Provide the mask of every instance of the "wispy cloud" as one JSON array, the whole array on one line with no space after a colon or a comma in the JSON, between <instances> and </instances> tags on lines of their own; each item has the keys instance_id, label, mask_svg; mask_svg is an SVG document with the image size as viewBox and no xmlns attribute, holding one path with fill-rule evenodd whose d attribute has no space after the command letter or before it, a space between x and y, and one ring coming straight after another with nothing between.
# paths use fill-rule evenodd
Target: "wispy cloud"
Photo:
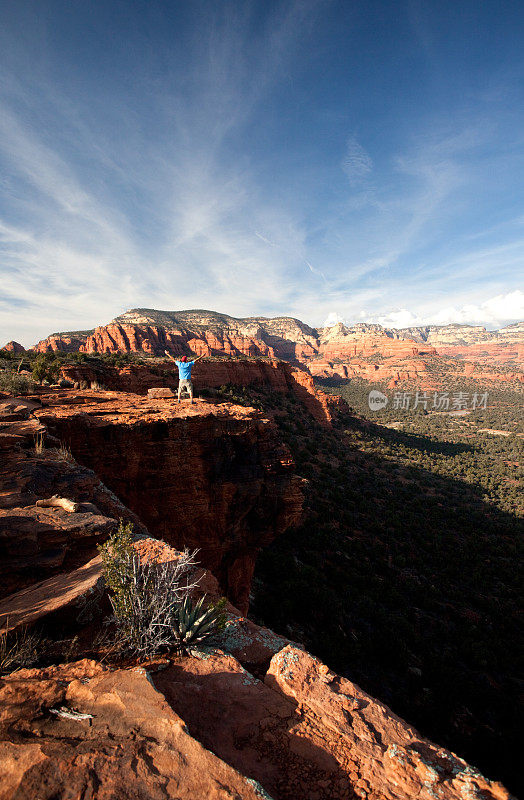
<instances>
[{"instance_id":1,"label":"wispy cloud","mask_svg":"<svg viewBox=\"0 0 524 800\"><path fill-rule=\"evenodd\" d=\"M370 156L357 140L355 136L350 136L347 141L345 153L342 162L342 168L352 186L360 186L370 175L373 169L373 162Z\"/></svg>"},{"instance_id":2,"label":"wispy cloud","mask_svg":"<svg viewBox=\"0 0 524 800\"><path fill-rule=\"evenodd\" d=\"M152 146L144 141L116 142L83 119L81 106L46 82L46 76L32 77L30 85L13 77L4 87L0 118L0 156L7 168L7 203L0 209L2 298L0 306L0 337L17 337L27 343L51 330L90 326L105 321L133 304L163 307L218 306L239 314L284 307L293 289L293 268L304 259L304 235L295 214L261 196L248 160L239 161L227 150L227 140L249 123L255 109L293 52L298 30L304 31L320 4L296 2L268 19L265 36L259 37L254 53L248 53L249 14L222 16L215 10L204 41L195 46L191 65L185 74L186 87L157 91L154 98L160 131L166 133L172 120L171 137ZM120 97L121 124L124 129L133 129L133 109ZM36 126L39 112L47 119L50 106L54 113L51 125ZM268 253L267 242L274 238L279 241L278 253ZM252 226L258 224L269 236L254 238ZM80 139L83 150L79 160L76 144ZM38 94L45 100L39 107Z\"/></svg>"}]
</instances>

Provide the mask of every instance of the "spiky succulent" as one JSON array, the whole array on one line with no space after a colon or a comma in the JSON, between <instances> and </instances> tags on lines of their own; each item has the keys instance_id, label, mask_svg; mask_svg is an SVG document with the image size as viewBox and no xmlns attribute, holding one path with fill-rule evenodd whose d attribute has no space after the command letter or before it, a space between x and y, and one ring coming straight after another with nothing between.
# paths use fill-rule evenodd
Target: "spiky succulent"
<instances>
[{"instance_id":1,"label":"spiky succulent","mask_svg":"<svg viewBox=\"0 0 524 800\"><path fill-rule=\"evenodd\" d=\"M215 603L204 607L205 595L195 602L187 595L180 604L178 604L174 612L172 626L177 650L183 654L187 654L196 645L223 628L225 623L225 615L223 611L226 602L224 598Z\"/></svg>"}]
</instances>

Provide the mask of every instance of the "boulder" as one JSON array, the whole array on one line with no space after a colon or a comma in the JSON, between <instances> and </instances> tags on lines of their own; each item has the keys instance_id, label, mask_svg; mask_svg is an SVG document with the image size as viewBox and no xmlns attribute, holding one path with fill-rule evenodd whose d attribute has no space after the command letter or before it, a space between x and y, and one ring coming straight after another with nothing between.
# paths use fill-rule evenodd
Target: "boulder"
<instances>
[{"instance_id":1,"label":"boulder","mask_svg":"<svg viewBox=\"0 0 524 800\"><path fill-rule=\"evenodd\" d=\"M147 394L148 398L152 399L159 398L174 398L175 396L173 390L167 387L157 387L153 388L149 388Z\"/></svg>"}]
</instances>

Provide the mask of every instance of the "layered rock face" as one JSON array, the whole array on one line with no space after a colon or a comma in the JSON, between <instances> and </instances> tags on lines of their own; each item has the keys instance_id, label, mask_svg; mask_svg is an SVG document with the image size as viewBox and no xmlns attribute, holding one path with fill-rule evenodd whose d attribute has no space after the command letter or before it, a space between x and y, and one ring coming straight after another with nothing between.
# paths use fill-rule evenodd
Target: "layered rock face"
<instances>
[{"instance_id":1,"label":"layered rock face","mask_svg":"<svg viewBox=\"0 0 524 800\"><path fill-rule=\"evenodd\" d=\"M400 335L410 338L418 342L425 342L434 346L454 344L459 344L461 345L470 344L489 339L491 334L482 326L475 326L463 324L451 324L443 326L434 325L410 327L399 330Z\"/></svg>"},{"instance_id":2,"label":"layered rock face","mask_svg":"<svg viewBox=\"0 0 524 800\"><path fill-rule=\"evenodd\" d=\"M341 323L323 330L319 340L319 354L328 359L337 358L343 360L351 357L381 355L385 357L393 356L402 358L426 354L431 354L436 352L433 347L419 344L407 338L394 338L385 331L369 330L363 329L363 326L356 328L348 328Z\"/></svg>"},{"instance_id":3,"label":"layered rock face","mask_svg":"<svg viewBox=\"0 0 524 800\"><path fill-rule=\"evenodd\" d=\"M196 403L192 406L175 406L171 400L150 400L132 395L87 392L84 396L66 392L60 397L44 397L47 407L34 413L58 439L67 443L78 461L93 470L122 501L137 514L153 534L178 547L198 548L200 561L217 576L224 591L243 612L247 610L252 575L258 550L299 520L302 506L301 479L295 476L289 451L280 443L273 423L252 410L229 404Z\"/></svg>"},{"instance_id":4,"label":"layered rock face","mask_svg":"<svg viewBox=\"0 0 524 800\"><path fill-rule=\"evenodd\" d=\"M521 371L524 364L524 341L518 342L501 342L475 343L467 346L459 345L448 345L439 347L439 353L446 356L450 356L454 358L479 364L489 365L495 368L498 366L505 366L509 368L515 368Z\"/></svg>"},{"instance_id":5,"label":"layered rock face","mask_svg":"<svg viewBox=\"0 0 524 800\"><path fill-rule=\"evenodd\" d=\"M39 342L32 348L37 352L76 352L81 350L87 338L93 331L80 331L69 333L58 333L52 334Z\"/></svg>"},{"instance_id":6,"label":"layered rock face","mask_svg":"<svg viewBox=\"0 0 524 800\"><path fill-rule=\"evenodd\" d=\"M365 797L371 800L472 800L511 800L508 792L449 751L430 742L388 708L293 643L251 622L229 603L225 630L215 642L192 657L166 655L137 667L105 666L90 658L36 669L21 669L0 678L0 800L67 800L78 797L117 800L132 798L255 798L330 800ZM154 519L173 507L173 496L182 502L172 521L184 532L198 519L202 535L201 561L205 548L233 567L230 577L236 587L235 563L245 575L244 556L297 518L302 498L287 453L275 440L272 423L253 412L227 403L215 408L205 402L173 411L171 402L98 392L50 391L36 399L3 398L0 409L0 521L7 520L0 561L2 585L14 593L0 600L0 626L14 628L37 623L52 636L58 620L92 647L93 629L82 620L82 602L99 583L102 569L100 556L74 566L113 530L119 518L132 522L141 538L134 544L142 560L175 561L179 554L164 543L151 538L140 520L91 472L57 451L50 429L61 436L71 432L74 445L87 454L95 449L111 474L134 496L140 494L145 479L153 500L143 508ZM201 576L199 593L216 600L223 590L211 573ZM78 502L57 506L39 502L53 493ZM229 524L232 534L220 542L205 522L222 530ZM34 436L45 434L47 446L35 453ZM24 528L11 527L14 518L24 519ZM167 474L176 463L182 471ZM105 612L98 605L98 623Z\"/></svg>"},{"instance_id":7,"label":"layered rock face","mask_svg":"<svg viewBox=\"0 0 524 800\"><path fill-rule=\"evenodd\" d=\"M443 326L431 325L399 329L398 334L419 342L426 342L436 347L473 345L485 343L522 343L524 339L524 322L519 322L494 331L487 331L485 327L462 324L450 324Z\"/></svg>"},{"instance_id":8,"label":"layered rock face","mask_svg":"<svg viewBox=\"0 0 524 800\"><path fill-rule=\"evenodd\" d=\"M61 444L47 435L46 426L35 420L34 413L41 409L41 402L21 399L0 401L0 598L24 587L85 563L96 554L96 545L116 529L119 519L131 522L138 533L144 533L145 529L138 518L131 512L106 488L92 471L64 458L55 446ZM40 504L54 495L64 496L78 503L72 514L60 507L45 507ZM39 453L34 447L40 438L42 446Z\"/></svg>"},{"instance_id":9,"label":"layered rock face","mask_svg":"<svg viewBox=\"0 0 524 800\"><path fill-rule=\"evenodd\" d=\"M370 362L360 359L342 362L317 359L309 363L309 368L313 376L320 377L343 379L357 378L372 382L385 382L390 388L401 384L410 383L427 388L433 388L433 383L429 376L426 361L422 359L394 358L384 359L381 363Z\"/></svg>"},{"instance_id":10,"label":"layered rock face","mask_svg":"<svg viewBox=\"0 0 524 800\"><path fill-rule=\"evenodd\" d=\"M92 331L54 335L36 345L37 350L82 351L92 353L135 352L162 356L166 348L173 354L221 355L277 358L305 366L315 375L327 377L358 377L370 381L390 382L391 387L405 381L419 381L427 378L426 359L443 355L490 365L515 364L519 373L524 356L524 323L517 323L497 331L488 331L483 327L466 325L422 326L395 330L375 324L360 323L349 327L341 323L329 327L314 329L293 318L283 317L270 319L258 317L240 319L204 310L171 312L148 309L134 309L119 316L109 324Z\"/></svg>"},{"instance_id":11,"label":"layered rock face","mask_svg":"<svg viewBox=\"0 0 524 800\"><path fill-rule=\"evenodd\" d=\"M315 352L316 340L315 331L297 320L290 318L253 318L239 319L209 311L164 312L147 309L139 309L124 313L109 324L88 332L81 332L76 336L69 334L56 334L38 343L34 348L39 351L62 350L98 353L115 352L140 352L161 355L167 347L174 355L192 352L198 355L233 355L277 357L292 360Z\"/></svg>"},{"instance_id":12,"label":"layered rock face","mask_svg":"<svg viewBox=\"0 0 524 800\"><path fill-rule=\"evenodd\" d=\"M315 376L324 377L347 378L357 377L372 382L386 382L393 387L402 382L415 382L428 384L428 374L426 359L437 354L433 347L396 336L391 332L376 326L359 325L349 328L340 323L321 332L318 355L309 358L306 362L309 371Z\"/></svg>"}]
</instances>

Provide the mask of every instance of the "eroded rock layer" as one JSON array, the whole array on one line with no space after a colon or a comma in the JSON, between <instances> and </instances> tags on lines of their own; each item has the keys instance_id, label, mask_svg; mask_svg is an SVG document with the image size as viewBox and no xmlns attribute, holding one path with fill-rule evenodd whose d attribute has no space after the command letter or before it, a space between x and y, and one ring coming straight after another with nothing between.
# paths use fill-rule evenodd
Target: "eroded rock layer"
<instances>
[{"instance_id":1,"label":"eroded rock layer","mask_svg":"<svg viewBox=\"0 0 524 800\"><path fill-rule=\"evenodd\" d=\"M294 367L282 361L250 360L226 360L222 359L195 363L192 376L195 392L231 385L239 387L261 388L282 394L293 394L320 425L329 425L338 410L348 410L342 399L315 389L313 378L309 371L302 367ZM61 368L62 377L77 386L102 386L107 389L144 395L152 388L169 388L176 390L178 383L178 371L176 365L171 362L151 365L133 364L120 367L104 365L66 365Z\"/></svg>"},{"instance_id":2,"label":"eroded rock layer","mask_svg":"<svg viewBox=\"0 0 524 800\"><path fill-rule=\"evenodd\" d=\"M166 349L173 354L194 353L205 356L252 357L278 358L307 368L316 376L343 378L358 377L371 382L386 382L392 386L407 382L423 382L428 387L434 385L441 355L458 362L456 377L463 377L462 360L498 368L489 375L481 369L468 375L479 380L514 384L523 381L522 365L524 356L524 323L516 323L496 331L488 331L483 327L466 325L422 326L400 329L385 328L377 324L359 323L351 326L341 323L319 329L311 328L299 320L287 317L272 318L254 317L241 319L210 311L200 310L171 312L148 309L134 309L91 331L55 334L36 344L35 349L43 352L56 351L96 353L134 352L161 357Z\"/></svg>"},{"instance_id":3,"label":"eroded rock layer","mask_svg":"<svg viewBox=\"0 0 524 800\"><path fill-rule=\"evenodd\" d=\"M349 681L338 677L316 659L289 644L274 656L264 680L255 679L233 656L218 650L190 658L178 658L167 669L143 668L110 670L91 660L37 670L21 670L0 680L0 800L34 797L44 800L86 797L111 800L135 797L153 798L272 798L276 800L347 800L353 798L381 800L510 800L504 786L490 781L458 757L422 738L415 730Z\"/></svg>"},{"instance_id":4,"label":"eroded rock layer","mask_svg":"<svg viewBox=\"0 0 524 800\"><path fill-rule=\"evenodd\" d=\"M119 519L131 522L138 534L146 531L140 521L100 480L93 472L75 462L66 449L60 450L60 442L49 436L46 427L35 418L34 413L43 407L38 399L17 398L0 400L0 597L64 571L78 567L96 554L96 545L116 529ZM61 507L44 507L39 504L55 495L77 502L72 514Z\"/></svg>"}]
</instances>

